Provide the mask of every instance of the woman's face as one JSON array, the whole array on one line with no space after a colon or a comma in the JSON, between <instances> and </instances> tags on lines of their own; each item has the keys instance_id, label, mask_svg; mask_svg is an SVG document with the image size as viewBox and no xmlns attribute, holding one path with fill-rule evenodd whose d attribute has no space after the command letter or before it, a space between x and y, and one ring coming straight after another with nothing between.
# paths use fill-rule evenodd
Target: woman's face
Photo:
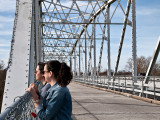
<instances>
[{"instance_id":1,"label":"woman's face","mask_svg":"<svg viewBox=\"0 0 160 120\"><path fill-rule=\"evenodd\" d=\"M46 82L50 82L50 77L51 79L50 75L51 77L50 73L47 68L47 65L45 65L44 68L44 74L45 80Z\"/></svg>"},{"instance_id":2,"label":"woman's face","mask_svg":"<svg viewBox=\"0 0 160 120\"><path fill-rule=\"evenodd\" d=\"M39 66L37 66L35 71L36 79L36 80L40 80L44 78L43 74L40 73Z\"/></svg>"}]
</instances>

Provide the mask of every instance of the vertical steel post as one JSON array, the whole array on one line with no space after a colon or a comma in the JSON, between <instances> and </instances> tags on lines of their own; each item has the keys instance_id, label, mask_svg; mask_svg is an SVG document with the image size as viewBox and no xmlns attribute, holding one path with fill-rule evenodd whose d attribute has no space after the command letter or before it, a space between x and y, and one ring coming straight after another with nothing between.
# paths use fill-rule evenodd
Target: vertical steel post
<instances>
[{"instance_id":1,"label":"vertical steel post","mask_svg":"<svg viewBox=\"0 0 160 120\"><path fill-rule=\"evenodd\" d=\"M87 78L88 73L87 75L87 44L86 35L87 27L85 30L85 82Z\"/></svg>"},{"instance_id":2,"label":"vertical steel post","mask_svg":"<svg viewBox=\"0 0 160 120\"><path fill-rule=\"evenodd\" d=\"M70 56L70 68L72 72L72 56Z\"/></svg>"},{"instance_id":3,"label":"vertical steel post","mask_svg":"<svg viewBox=\"0 0 160 120\"><path fill-rule=\"evenodd\" d=\"M38 8L39 12L39 27L38 25L39 29L38 33L39 31L38 35L39 33L39 37L40 45L39 43L40 47L39 45L39 50L40 54L39 52L40 60L41 61L42 61L44 60L43 55L43 48L42 50L43 45L42 36L43 32L42 29L43 31L42 26L42 21L43 23L42 16L42 2L39 2L39 10Z\"/></svg>"},{"instance_id":4,"label":"vertical steel post","mask_svg":"<svg viewBox=\"0 0 160 120\"><path fill-rule=\"evenodd\" d=\"M136 0L132 0L131 4L132 8L132 74L134 82L137 82L137 76L136 78L137 74L137 65L136 56L137 58L136 49L136 9L135 4L136 6Z\"/></svg>"},{"instance_id":5,"label":"vertical steel post","mask_svg":"<svg viewBox=\"0 0 160 120\"><path fill-rule=\"evenodd\" d=\"M79 78L80 76L81 72L80 74L81 70L81 58L80 60L81 56L81 50L80 52L81 48L81 43L79 38Z\"/></svg>"},{"instance_id":6,"label":"vertical steel post","mask_svg":"<svg viewBox=\"0 0 160 120\"><path fill-rule=\"evenodd\" d=\"M144 97L144 87L143 89L144 85L143 86L144 83L142 78L142 85L141 90L142 88L141 96Z\"/></svg>"},{"instance_id":7,"label":"vertical steel post","mask_svg":"<svg viewBox=\"0 0 160 120\"><path fill-rule=\"evenodd\" d=\"M103 32L102 38L100 51L99 60L97 71L97 76L99 77L100 70L101 66L102 56L103 49L104 41L106 38L105 31L106 33L106 28L107 24L106 26L107 21L106 17L107 11L105 14L105 20L104 21L105 25L104 23L102 34Z\"/></svg>"},{"instance_id":8,"label":"vertical steel post","mask_svg":"<svg viewBox=\"0 0 160 120\"><path fill-rule=\"evenodd\" d=\"M96 79L96 70L97 72L96 67L96 30L95 17L94 19L93 23L94 22L93 26L94 30L93 28L93 33L94 39L93 37L94 41L94 82Z\"/></svg>"},{"instance_id":9,"label":"vertical steel post","mask_svg":"<svg viewBox=\"0 0 160 120\"><path fill-rule=\"evenodd\" d=\"M76 76L76 50L75 48L74 55L74 76Z\"/></svg>"},{"instance_id":10,"label":"vertical steel post","mask_svg":"<svg viewBox=\"0 0 160 120\"><path fill-rule=\"evenodd\" d=\"M125 93L126 91L126 76L125 78Z\"/></svg>"},{"instance_id":11,"label":"vertical steel post","mask_svg":"<svg viewBox=\"0 0 160 120\"><path fill-rule=\"evenodd\" d=\"M155 78L155 76L153 80L154 88L154 100L156 100L156 90L155 92L156 89Z\"/></svg>"},{"instance_id":12,"label":"vertical steel post","mask_svg":"<svg viewBox=\"0 0 160 120\"><path fill-rule=\"evenodd\" d=\"M34 71L35 67L34 69L35 65L34 67L35 63L35 59L34 56L35 58L34 53L34 48L35 44L33 43L35 43L34 38L34 31L35 33L34 28L35 27L34 20L34 15L35 9L33 9L32 17L32 21L30 22L32 22L31 27L31 37L30 41L31 39L30 48L30 59L29 63L30 61L29 68L29 73L28 86L28 88L30 84L35 82L33 81L35 80L34 77Z\"/></svg>"},{"instance_id":13,"label":"vertical steel post","mask_svg":"<svg viewBox=\"0 0 160 120\"><path fill-rule=\"evenodd\" d=\"M108 69L107 73L108 77L108 81L112 80L111 79L111 68L110 59L111 61L110 54L110 24L107 24L107 50L108 64ZM110 6L108 5L106 9L107 9L107 17L106 15L107 19L107 23L108 23L112 22L110 20Z\"/></svg>"},{"instance_id":14,"label":"vertical steel post","mask_svg":"<svg viewBox=\"0 0 160 120\"><path fill-rule=\"evenodd\" d=\"M37 65L39 61L40 63L40 52L41 54L40 50L40 48L41 50L40 45L41 47L40 42L39 36L40 38L39 33L39 26L40 28L39 24L40 20L39 16L40 10L39 11L40 6L39 5L39 1L38 0L34 0L35 2L35 32L36 46L36 59Z\"/></svg>"}]
</instances>

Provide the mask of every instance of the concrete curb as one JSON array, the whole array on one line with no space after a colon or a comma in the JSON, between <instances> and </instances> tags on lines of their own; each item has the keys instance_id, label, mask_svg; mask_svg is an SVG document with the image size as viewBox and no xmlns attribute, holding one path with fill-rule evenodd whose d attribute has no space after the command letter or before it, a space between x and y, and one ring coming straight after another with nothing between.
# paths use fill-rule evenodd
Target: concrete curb
<instances>
[{"instance_id":1,"label":"concrete curb","mask_svg":"<svg viewBox=\"0 0 160 120\"><path fill-rule=\"evenodd\" d=\"M116 91L108 89L95 86L89 85L83 83L75 82L77 81L72 81L72 82L80 84L80 85L92 88L105 91L117 94L132 98L140 100L151 103L155 104L160 105L160 101L148 98L146 98L134 95L127 93Z\"/></svg>"}]
</instances>

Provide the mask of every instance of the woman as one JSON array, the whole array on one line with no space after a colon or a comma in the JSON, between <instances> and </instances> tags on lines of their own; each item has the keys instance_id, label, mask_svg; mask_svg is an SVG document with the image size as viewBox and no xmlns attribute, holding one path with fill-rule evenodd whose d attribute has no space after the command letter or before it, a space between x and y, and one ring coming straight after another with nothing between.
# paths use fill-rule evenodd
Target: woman
<instances>
[{"instance_id":1,"label":"woman","mask_svg":"<svg viewBox=\"0 0 160 120\"><path fill-rule=\"evenodd\" d=\"M37 66L35 71L35 75L37 82L36 84L32 83L30 85L28 89L27 88L27 92L29 88L32 87L34 88L36 92L39 96L40 99L43 99L47 90L50 88L50 84L47 84L46 80L45 82L44 73L44 69L45 63L41 62L39 62Z\"/></svg>"},{"instance_id":2,"label":"woman","mask_svg":"<svg viewBox=\"0 0 160 120\"><path fill-rule=\"evenodd\" d=\"M51 85L50 89L47 92L43 100L42 105L39 98L37 93L36 93L34 88L32 87L28 90L31 92L33 100L34 100L34 105L36 109L38 117L42 120L72 120L71 116L72 112L72 102L70 93L67 87L66 87L70 82L72 78L72 73L71 75L70 67L67 66L66 63L60 63L59 61L53 60L47 62L44 67L44 73L45 81Z\"/></svg>"},{"instance_id":3,"label":"woman","mask_svg":"<svg viewBox=\"0 0 160 120\"><path fill-rule=\"evenodd\" d=\"M43 72L45 63L41 62L39 62L36 68L35 73L36 81L37 79L36 85L38 89L39 90L43 88L44 85L45 87L46 82L44 76L44 70Z\"/></svg>"},{"instance_id":4,"label":"woman","mask_svg":"<svg viewBox=\"0 0 160 120\"><path fill-rule=\"evenodd\" d=\"M44 73L44 69L45 63L41 62L39 62L36 68L35 72L36 80L38 80L38 83L37 81L36 85L32 83L31 82L30 86L34 87L38 95L39 93L39 95L41 96L38 96L43 98L45 95L46 91L50 88L50 84L47 84L46 80L45 82Z\"/></svg>"}]
</instances>

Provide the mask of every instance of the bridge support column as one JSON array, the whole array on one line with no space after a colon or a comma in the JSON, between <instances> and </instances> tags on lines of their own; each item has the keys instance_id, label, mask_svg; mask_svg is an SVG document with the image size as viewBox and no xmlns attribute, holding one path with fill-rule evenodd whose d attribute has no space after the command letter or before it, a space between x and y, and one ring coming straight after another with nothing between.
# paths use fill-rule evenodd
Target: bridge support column
<instances>
[{"instance_id":1,"label":"bridge support column","mask_svg":"<svg viewBox=\"0 0 160 120\"><path fill-rule=\"evenodd\" d=\"M76 76L76 50L75 48L74 55L74 76Z\"/></svg>"},{"instance_id":2,"label":"bridge support column","mask_svg":"<svg viewBox=\"0 0 160 120\"><path fill-rule=\"evenodd\" d=\"M72 56L70 56L70 67L71 71L73 71L72 68L72 64L73 66L72 61Z\"/></svg>"},{"instance_id":3,"label":"bridge support column","mask_svg":"<svg viewBox=\"0 0 160 120\"><path fill-rule=\"evenodd\" d=\"M110 54L110 24L107 24L107 51L108 65L108 72L107 70L108 81L110 81L111 79L111 68L110 59L111 61ZM106 9L107 9L106 13L107 11L107 23L110 23L110 6L108 5ZM110 82L108 82L108 83L109 83Z\"/></svg>"},{"instance_id":4,"label":"bridge support column","mask_svg":"<svg viewBox=\"0 0 160 120\"><path fill-rule=\"evenodd\" d=\"M93 24L93 33L94 39L93 37L94 41L94 83L96 80L96 70L97 72L96 67L96 24ZM95 18L93 22L95 23Z\"/></svg>"},{"instance_id":5,"label":"bridge support column","mask_svg":"<svg viewBox=\"0 0 160 120\"><path fill-rule=\"evenodd\" d=\"M137 61L136 46L136 14L135 1L137 0L133 0L131 1L132 13L132 71L133 81L136 82L137 82L137 76L136 78L137 74Z\"/></svg>"},{"instance_id":6,"label":"bridge support column","mask_svg":"<svg viewBox=\"0 0 160 120\"><path fill-rule=\"evenodd\" d=\"M81 43L79 38L79 78L81 74Z\"/></svg>"},{"instance_id":7,"label":"bridge support column","mask_svg":"<svg viewBox=\"0 0 160 120\"><path fill-rule=\"evenodd\" d=\"M34 10L35 14L35 38L36 42L35 46L36 50L36 64L39 64L37 63L43 60L41 58L42 54L41 56L42 50L41 52L42 47L40 46L42 46L41 37L40 30L41 32L40 26L41 28L40 23L40 18L41 20L40 15L40 5L38 0L34 0L35 8L35 12Z\"/></svg>"},{"instance_id":8,"label":"bridge support column","mask_svg":"<svg viewBox=\"0 0 160 120\"><path fill-rule=\"evenodd\" d=\"M87 27L85 30L85 82L88 77L87 70L87 46L86 33L87 29L86 31Z\"/></svg>"}]
</instances>

